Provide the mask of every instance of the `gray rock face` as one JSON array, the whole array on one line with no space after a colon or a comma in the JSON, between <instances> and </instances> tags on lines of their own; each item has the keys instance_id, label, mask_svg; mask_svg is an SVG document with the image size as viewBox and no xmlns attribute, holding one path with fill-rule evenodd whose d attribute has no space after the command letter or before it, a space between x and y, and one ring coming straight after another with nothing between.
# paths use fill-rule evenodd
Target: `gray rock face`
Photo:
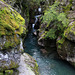
<instances>
[{"instance_id":1,"label":"gray rock face","mask_svg":"<svg viewBox=\"0 0 75 75\"><path fill-rule=\"evenodd\" d=\"M20 61L21 52L23 51L23 47L22 38L21 41L20 45L16 45L16 47L10 49L10 48L5 50L1 50L0 48L0 69L1 67L0 71L4 71L8 69L16 68L20 65L18 65ZM6 42L4 38L4 40L2 39L3 42L0 42L1 43Z\"/></svg>"},{"instance_id":2,"label":"gray rock face","mask_svg":"<svg viewBox=\"0 0 75 75\"><path fill-rule=\"evenodd\" d=\"M5 53L0 51L0 69L1 67L0 71L3 71L14 68L17 68L20 61L20 57L21 53L20 55L19 51L15 52L16 51L15 47L13 50L12 48L10 52L5 52Z\"/></svg>"}]
</instances>

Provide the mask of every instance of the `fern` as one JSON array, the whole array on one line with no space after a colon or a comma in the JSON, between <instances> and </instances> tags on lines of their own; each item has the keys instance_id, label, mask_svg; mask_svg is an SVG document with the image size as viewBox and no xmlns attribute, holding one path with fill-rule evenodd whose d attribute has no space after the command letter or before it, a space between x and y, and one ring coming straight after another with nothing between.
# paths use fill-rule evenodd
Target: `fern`
<instances>
[{"instance_id":1,"label":"fern","mask_svg":"<svg viewBox=\"0 0 75 75\"><path fill-rule=\"evenodd\" d=\"M53 27L48 30L50 31L47 31L47 35L46 33L45 38L48 37L51 39L54 39L58 37L56 36L60 36L58 35L63 34L64 30L68 25L69 24L69 20L66 18L66 14L64 13L59 13L58 9L59 3L60 2L56 2L46 10L44 14L41 18L43 19L42 22L43 23L47 23L46 29L47 28L51 27L49 26L52 25L53 22Z\"/></svg>"},{"instance_id":2,"label":"fern","mask_svg":"<svg viewBox=\"0 0 75 75\"><path fill-rule=\"evenodd\" d=\"M56 29L50 29L48 33L46 34L45 38L50 37L48 38L55 39L56 38L55 31L56 33Z\"/></svg>"}]
</instances>

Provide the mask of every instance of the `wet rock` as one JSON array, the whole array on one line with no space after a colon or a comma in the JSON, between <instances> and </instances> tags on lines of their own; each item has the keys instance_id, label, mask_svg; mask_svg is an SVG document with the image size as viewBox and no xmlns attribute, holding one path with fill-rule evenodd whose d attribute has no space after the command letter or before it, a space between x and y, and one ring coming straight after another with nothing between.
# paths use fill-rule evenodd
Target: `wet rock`
<instances>
[{"instance_id":1,"label":"wet rock","mask_svg":"<svg viewBox=\"0 0 75 75\"><path fill-rule=\"evenodd\" d=\"M32 33L34 34L33 35L37 36L37 31L36 31Z\"/></svg>"},{"instance_id":2,"label":"wet rock","mask_svg":"<svg viewBox=\"0 0 75 75\"><path fill-rule=\"evenodd\" d=\"M48 53L47 50L43 49L41 49L41 52L45 55L49 54Z\"/></svg>"},{"instance_id":3,"label":"wet rock","mask_svg":"<svg viewBox=\"0 0 75 75\"><path fill-rule=\"evenodd\" d=\"M45 44L44 39L40 39L42 38L41 36L38 40L38 45L39 45L44 47L44 45L45 47L44 42Z\"/></svg>"}]
</instances>

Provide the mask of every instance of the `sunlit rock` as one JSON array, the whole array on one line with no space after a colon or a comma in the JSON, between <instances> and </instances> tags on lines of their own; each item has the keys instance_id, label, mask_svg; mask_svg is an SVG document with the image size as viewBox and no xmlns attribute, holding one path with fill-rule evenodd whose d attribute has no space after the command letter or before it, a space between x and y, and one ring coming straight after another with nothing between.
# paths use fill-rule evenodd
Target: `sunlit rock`
<instances>
[{"instance_id":1,"label":"sunlit rock","mask_svg":"<svg viewBox=\"0 0 75 75\"><path fill-rule=\"evenodd\" d=\"M38 70L38 66L36 62L31 56L26 53L23 53L23 55L21 55L20 60L18 71L19 71L19 75L39 75Z\"/></svg>"}]
</instances>

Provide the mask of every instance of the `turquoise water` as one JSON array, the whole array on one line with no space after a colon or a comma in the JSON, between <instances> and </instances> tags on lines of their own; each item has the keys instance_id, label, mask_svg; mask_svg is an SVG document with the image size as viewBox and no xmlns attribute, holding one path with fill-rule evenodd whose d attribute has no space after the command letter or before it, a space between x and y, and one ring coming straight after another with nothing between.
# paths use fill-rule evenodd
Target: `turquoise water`
<instances>
[{"instance_id":1,"label":"turquoise water","mask_svg":"<svg viewBox=\"0 0 75 75\"><path fill-rule=\"evenodd\" d=\"M37 43L37 38L34 36L33 36L32 32L30 32L24 42L24 44L26 48L25 47L25 52L29 54L34 58L35 58L39 66L39 71L41 75L75 75L75 67L74 69L71 65L64 61L58 59L54 59L53 56L54 55L49 55L51 56L47 57L41 54L40 49L40 48Z\"/></svg>"}]
</instances>

